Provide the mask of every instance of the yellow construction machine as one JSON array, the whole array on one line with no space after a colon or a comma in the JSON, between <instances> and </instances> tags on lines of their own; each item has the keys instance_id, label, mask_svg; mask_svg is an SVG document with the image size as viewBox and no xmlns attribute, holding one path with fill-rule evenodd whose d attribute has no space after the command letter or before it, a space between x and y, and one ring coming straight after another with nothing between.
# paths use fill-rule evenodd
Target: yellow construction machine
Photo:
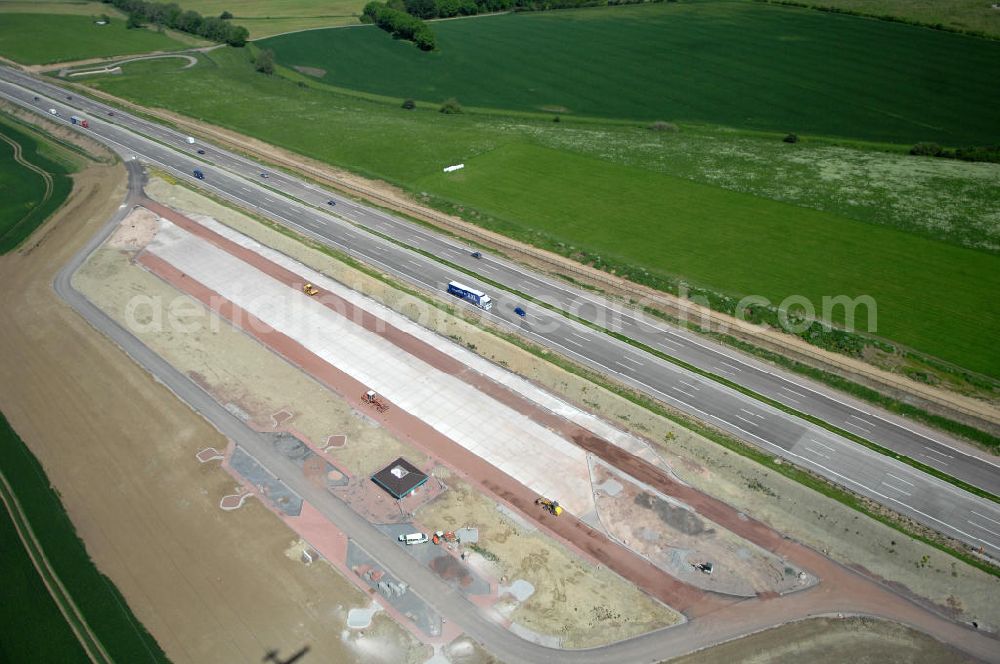
<instances>
[{"instance_id":1,"label":"yellow construction machine","mask_svg":"<svg viewBox=\"0 0 1000 664\"><path fill-rule=\"evenodd\" d=\"M314 296L319 293L318 289L310 283L306 283L302 289L304 293L310 296Z\"/></svg>"},{"instance_id":2,"label":"yellow construction machine","mask_svg":"<svg viewBox=\"0 0 1000 664\"><path fill-rule=\"evenodd\" d=\"M548 499L543 497L536 498L535 504L541 506L546 511L555 516L561 515L564 509L559 505L558 501Z\"/></svg>"}]
</instances>

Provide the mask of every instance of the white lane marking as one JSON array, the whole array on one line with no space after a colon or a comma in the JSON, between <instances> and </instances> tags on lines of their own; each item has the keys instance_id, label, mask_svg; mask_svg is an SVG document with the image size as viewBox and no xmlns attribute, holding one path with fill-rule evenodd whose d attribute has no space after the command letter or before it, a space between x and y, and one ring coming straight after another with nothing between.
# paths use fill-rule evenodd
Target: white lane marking
<instances>
[{"instance_id":1,"label":"white lane marking","mask_svg":"<svg viewBox=\"0 0 1000 664\"><path fill-rule=\"evenodd\" d=\"M692 393L675 386L671 388L676 391L684 394L688 396L693 398L697 398L695 394Z\"/></svg>"},{"instance_id":2,"label":"white lane marking","mask_svg":"<svg viewBox=\"0 0 1000 664\"><path fill-rule=\"evenodd\" d=\"M713 367L712 371L713 371L727 375L731 376L735 376L735 373L731 371L726 370L716 366L717 367Z\"/></svg>"},{"instance_id":3,"label":"white lane marking","mask_svg":"<svg viewBox=\"0 0 1000 664\"><path fill-rule=\"evenodd\" d=\"M891 473L887 472L886 475L898 481L911 486L916 486L911 482Z\"/></svg>"},{"instance_id":4,"label":"white lane marking","mask_svg":"<svg viewBox=\"0 0 1000 664\"><path fill-rule=\"evenodd\" d=\"M948 466L947 462L942 461L936 457L933 457L929 455L921 453L920 456L924 457L929 461L937 463L943 466Z\"/></svg>"},{"instance_id":5,"label":"white lane marking","mask_svg":"<svg viewBox=\"0 0 1000 664\"><path fill-rule=\"evenodd\" d=\"M730 363L724 361L720 361L720 364L724 365L728 367L734 371L738 372L742 370L741 367L736 366Z\"/></svg>"},{"instance_id":6,"label":"white lane marking","mask_svg":"<svg viewBox=\"0 0 1000 664\"><path fill-rule=\"evenodd\" d=\"M422 265L416 261L408 258L407 258L403 261L418 268L422 267Z\"/></svg>"},{"instance_id":7,"label":"white lane marking","mask_svg":"<svg viewBox=\"0 0 1000 664\"><path fill-rule=\"evenodd\" d=\"M992 534L1000 538L1000 533L994 531L982 525L972 521L968 520L967 522L972 525Z\"/></svg>"},{"instance_id":8,"label":"white lane marking","mask_svg":"<svg viewBox=\"0 0 1000 664\"><path fill-rule=\"evenodd\" d=\"M701 388L695 384L687 381L681 380L679 382L687 387L689 387L695 390L696 391L700 391Z\"/></svg>"},{"instance_id":9,"label":"white lane marking","mask_svg":"<svg viewBox=\"0 0 1000 664\"><path fill-rule=\"evenodd\" d=\"M738 414L734 416L753 426L758 426L757 422L748 419Z\"/></svg>"},{"instance_id":10,"label":"white lane marking","mask_svg":"<svg viewBox=\"0 0 1000 664\"><path fill-rule=\"evenodd\" d=\"M955 457L951 455L946 454L935 449L927 446L924 446L924 450L925 449L940 456L942 456L950 459Z\"/></svg>"},{"instance_id":11,"label":"white lane marking","mask_svg":"<svg viewBox=\"0 0 1000 664\"><path fill-rule=\"evenodd\" d=\"M588 338L574 331L569 331L570 335L579 339L586 341L588 340Z\"/></svg>"},{"instance_id":12,"label":"white lane marking","mask_svg":"<svg viewBox=\"0 0 1000 664\"><path fill-rule=\"evenodd\" d=\"M881 482L881 484L885 486L901 493L908 496L911 496L911 493L892 485L885 482Z\"/></svg>"},{"instance_id":13,"label":"white lane marking","mask_svg":"<svg viewBox=\"0 0 1000 664\"><path fill-rule=\"evenodd\" d=\"M799 399L798 399L789 395L794 394L800 396L804 396L799 393L783 386L782 385L779 389L787 393L784 398L796 404L800 403Z\"/></svg>"},{"instance_id":14,"label":"white lane marking","mask_svg":"<svg viewBox=\"0 0 1000 664\"><path fill-rule=\"evenodd\" d=\"M977 512L973 510L970 510L971 513L977 516L992 522L993 523L1000 525L1000 521L998 521L987 516Z\"/></svg>"},{"instance_id":15,"label":"white lane marking","mask_svg":"<svg viewBox=\"0 0 1000 664\"><path fill-rule=\"evenodd\" d=\"M814 439L810 439L810 443L811 442L824 448L831 452L836 452L836 450L828 445L825 444L819 441Z\"/></svg>"},{"instance_id":16,"label":"white lane marking","mask_svg":"<svg viewBox=\"0 0 1000 664\"><path fill-rule=\"evenodd\" d=\"M827 455L823 453L808 447L804 448L809 452L829 460L831 458Z\"/></svg>"},{"instance_id":17,"label":"white lane marking","mask_svg":"<svg viewBox=\"0 0 1000 664\"><path fill-rule=\"evenodd\" d=\"M765 416L750 410L741 408L740 411L742 412L761 419L765 419Z\"/></svg>"},{"instance_id":18,"label":"white lane marking","mask_svg":"<svg viewBox=\"0 0 1000 664\"><path fill-rule=\"evenodd\" d=\"M871 422L860 417L854 415L850 415L847 419L853 419L863 423L871 427L875 426L875 424Z\"/></svg>"},{"instance_id":19,"label":"white lane marking","mask_svg":"<svg viewBox=\"0 0 1000 664\"><path fill-rule=\"evenodd\" d=\"M847 420L844 424L845 427L852 427L860 431L867 433L871 433L872 431L871 429L851 422Z\"/></svg>"},{"instance_id":20,"label":"white lane marking","mask_svg":"<svg viewBox=\"0 0 1000 664\"><path fill-rule=\"evenodd\" d=\"M632 363L641 367L645 366L645 362L639 359L626 355L622 356L622 361Z\"/></svg>"},{"instance_id":21,"label":"white lane marking","mask_svg":"<svg viewBox=\"0 0 1000 664\"><path fill-rule=\"evenodd\" d=\"M576 346L580 348L583 348L583 344L580 343L569 338L564 338L563 341L574 344Z\"/></svg>"},{"instance_id":22,"label":"white lane marking","mask_svg":"<svg viewBox=\"0 0 1000 664\"><path fill-rule=\"evenodd\" d=\"M662 339L658 341L658 344L671 346L675 348L683 348L683 345L677 342L667 339Z\"/></svg>"}]
</instances>

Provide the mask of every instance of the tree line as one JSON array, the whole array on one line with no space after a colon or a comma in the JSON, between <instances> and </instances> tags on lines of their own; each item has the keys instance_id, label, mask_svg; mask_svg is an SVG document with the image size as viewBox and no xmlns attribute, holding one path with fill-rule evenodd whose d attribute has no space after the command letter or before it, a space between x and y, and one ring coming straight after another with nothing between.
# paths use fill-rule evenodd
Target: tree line
<instances>
[{"instance_id":1,"label":"tree line","mask_svg":"<svg viewBox=\"0 0 1000 664\"><path fill-rule=\"evenodd\" d=\"M446 18L504 11L543 11L547 10L623 4L638 4L649 1L660 2L664 0L390 0L387 4L421 19Z\"/></svg>"},{"instance_id":2,"label":"tree line","mask_svg":"<svg viewBox=\"0 0 1000 664\"><path fill-rule=\"evenodd\" d=\"M244 27L232 24L227 19L233 16L225 11L221 17L204 17L197 12L190 10L183 10L175 3L164 3L141 0L102 0L105 4L110 4L128 15L128 27L137 27L146 23L195 35L215 42L228 44L235 47L241 47L245 45L249 36L248 30Z\"/></svg>"},{"instance_id":3,"label":"tree line","mask_svg":"<svg viewBox=\"0 0 1000 664\"><path fill-rule=\"evenodd\" d=\"M540 11L559 9L628 4L641 4L647 2L661 2L665 0L387 0L383 2L374 0L365 6L361 18L363 23L374 23L397 38L413 41L423 50L433 50L436 46L435 36L423 20L509 11Z\"/></svg>"},{"instance_id":4,"label":"tree line","mask_svg":"<svg viewBox=\"0 0 1000 664\"><path fill-rule=\"evenodd\" d=\"M422 50L427 51L434 50L436 44L435 37L428 26L418 17L410 14L397 6L395 0L384 3L373 0L366 5L363 10L361 21L374 24L397 38L412 41Z\"/></svg>"}]
</instances>

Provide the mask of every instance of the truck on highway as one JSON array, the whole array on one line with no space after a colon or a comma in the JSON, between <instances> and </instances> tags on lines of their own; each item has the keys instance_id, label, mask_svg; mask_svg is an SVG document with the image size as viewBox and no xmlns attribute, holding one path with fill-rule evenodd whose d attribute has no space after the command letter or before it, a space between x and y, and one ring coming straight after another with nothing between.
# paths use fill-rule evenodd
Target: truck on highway
<instances>
[{"instance_id":1,"label":"truck on highway","mask_svg":"<svg viewBox=\"0 0 1000 664\"><path fill-rule=\"evenodd\" d=\"M492 307L492 301L490 297L481 291L477 290L454 281L448 283L447 291L451 294L466 300L485 310L489 311Z\"/></svg>"},{"instance_id":2,"label":"truck on highway","mask_svg":"<svg viewBox=\"0 0 1000 664\"><path fill-rule=\"evenodd\" d=\"M89 123L87 119L74 115L70 119L72 124L78 125L84 128L89 128Z\"/></svg>"},{"instance_id":3,"label":"truck on highway","mask_svg":"<svg viewBox=\"0 0 1000 664\"><path fill-rule=\"evenodd\" d=\"M58 111L54 108L50 108L48 112L52 115L54 116L58 116Z\"/></svg>"},{"instance_id":4,"label":"truck on highway","mask_svg":"<svg viewBox=\"0 0 1000 664\"><path fill-rule=\"evenodd\" d=\"M203 172L199 169L195 169L193 172L194 177L202 181L205 177Z\"/></svg>"}]
</instances>

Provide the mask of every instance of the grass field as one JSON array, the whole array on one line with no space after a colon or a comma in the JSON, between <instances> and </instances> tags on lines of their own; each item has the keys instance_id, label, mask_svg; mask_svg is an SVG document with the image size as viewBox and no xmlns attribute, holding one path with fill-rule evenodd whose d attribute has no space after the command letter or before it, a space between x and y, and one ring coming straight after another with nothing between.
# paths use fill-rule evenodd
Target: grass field
<instances>
[{"instance_id":1,"label":"grass field","mask_svg":"<svg viewBox=\"0 0 1000 664\"><path fill-rule=\"evenodd\" d=\"M123 76L89 80L90 84L151 106L169 108L259 137L316 158L420 192L484 213L473 219L543 243L568 236L567 222L595 236L570 238L572 244L671 274L679 274L725 292L748 293L751 287L769 295L802 292L811 295L869 292L879 297L879 331L926 352L993 375L1000 373L1000 362L989 341L997 336L998 316L991 294L997 286L997 256L889 230L885 226L919 230L914 224L936 206L955 207L949 198L966 191L982 210L980 223L996 232L998 166L909 159L921 172L906 171L899 155L804 144L786 146L778 138L685 128L680 134L656 134L643 129L470 116L444 116L429 109L411 111L301 86L285 79L254 74L247 53L223 49L202 57L202 63L189 70L154 71L152 62L127 65ZM909 197L905 207L884 206L881 191L893 169ZM818 188L824 195L796 201L818 207L842 205L837 213L816 211L766 199ZM893 217L881 226L847 219L848 201L863 203L858 208ZM443 165L465 161L469 166L458 180L437 175ZM932 281L927 275L940 266L940 278L923 295L904 285ZM664 231L635 243L628 231L654 226ZM844 260L837 275L827 275L831 250ZM972 227L964 202L953 226ZM708 219L711 234L698 244ZM879 185L866 194L863 179ZM853 174L845 181L834 176L840 170ZM760 224L753 234L746 233L749 223ZM683 256L672 244L690 249ZM561 175L563 159L570 177Z\"/></svg>"},{"instance_id":2,"label":"grass field","mask_svg":"<svg viewBox=\"0 0 1000 664\"><path fill-rule=\"evenodd\" d=\"M834 8L876 16L890 15L911 21L932 25L941 24L948 28L979 32L1000 38L1000 11L992 9L991 2L980 0L818 0L795 0L802 3Z\"/></svg>"},{"instance_id":3,"label":"grass field","mask_svg":"<svg viewBox=\"0 0 1000 664\"><path fill-rule=\"evenodd\" d=\"M454 201L471 202L487 219L479 223L519 238L550 244L560 243L600 254L605 261L676 276L710 289L724 283L732 293L763 295L775 303L793 294L806 296L819 311L823 295L872 296L878 304L877 334L967 365L989 356L1000 333L1000 319L990 315L990 293L1000 292L1000 257L956 247L821 212L812 211L652 173L524 144L506 146L466 161L466 169L453 174L436 173L415 183L415 188ZM1000 375L1000 360L994 357L988 370Z\"/></svg>"},{"instance_id":4,"label":"grass field","mask_svg":"<svg viewBox=\"0 0 1000 664\"><path fill-rule=\"evenodd\" d=\"M38 136L0 115L0 255L15 248L54 212L66 199L72 187L67 166L51 158Z\"/></svg>"},{"instance_id":5,"label":"grass field","mask_svg":"<svg viewBox=\"0 0 1000 664\"><path fill-rule=\"evenodd\" d=\"M167 51L187 48L186 44L148 29L126 30L124 18L114 18L109 25L98 26L89 15L27 13L18 12L4 13L0 3L0 55L24 64L42 64L156 51ZM45 10L45 4L39 6L39 10Z\"/></svg>"},{"instance_id":6,"label":"grass field","mask_svg":"<svg viewBox=\"0 0 1000 664\"><path fill-rule=\"evenodd\" d=\"M308 32L262 40L260 46L274 49L279 63L324 69L327 83L366 92L438 102L453 96L467 106L539 111L548 109L588 116L716 123L729 126L908 143L930 140L948 144L978 144L996 141L996 109L1000 104L1000 43L903 25L786 7L723 1L686 4L663 4L507 15L433 24L440 51L426 54L373 28Z\"/></svg>"},{"instance_id":7,"label":"grass field","mask_svg":"<svg viewBox=\"0 0 1000 664\"><path fill-rule=\"evenodd\" d=\"M248 29L253 40L285 32L335 26L356 25L366 0L185 0L180 3L184 9L191 9L205 16L217 16L226 10L234 15L234 21Z\"/></svg>"},{"instance_id":8,"label":"grass field","mask_svg":"<svg viewBox=\"0 0 1000 664\"><path fill-rule=\"evenodd\" d=\"M113 660L123 662L167 662L166 658L155 641L135 618L114 585L96 569L39 463L1 415L0 418L0 467L12 487L39 542L53 569ZM47 595L38 589L38 577L17 579L6 576L11 568L4 567L5 581L0 624L4 637L0 641L0 655L13 654L12 660L0 657L0 661L78 661L80 650L71 648L65 637L64 621L60 627L61 617L46 600ZM16 611L24 612L27 606L39 609L39 615L13 616ZM47 643L41 629L44 624L52 625L51 643ZM22 631L13 631L27 619L40 622L38 626L26 626ZM2 558L4 566L16 564L5 550ZM14 590L32 591L30 595L14 594ZM45 657L47 651L59 656ZM5 536L3 540L5 549L9 541Z\"/></svg>"}]
</instances>

